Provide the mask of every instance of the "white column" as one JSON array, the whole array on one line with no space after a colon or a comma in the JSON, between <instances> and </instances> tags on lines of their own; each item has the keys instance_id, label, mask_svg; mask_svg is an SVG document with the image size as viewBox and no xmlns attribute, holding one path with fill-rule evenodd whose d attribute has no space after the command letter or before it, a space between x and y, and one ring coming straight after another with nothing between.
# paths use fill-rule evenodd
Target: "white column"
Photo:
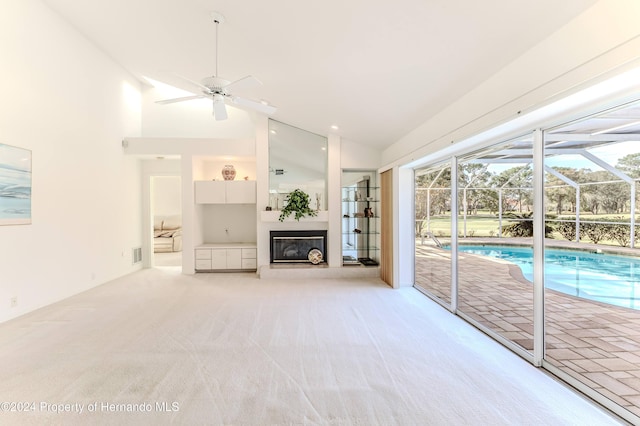
<instances>
[{"instance_id":1,"label":"white column","mask_svg":"<svg viewBox=\"0 0 640 426\"><path fill-rule=\"evenodd\" d=\"M576 242L580 242L580 188L579 184L576 188L576 227L575 225L576 233Z\"/></svg>"},{"instance_id":2,"label":"white column","mask_svg":"<svg viewBox=\"0 0 640 426\"><path fill-rule=\"evenodd\" d=\"M502 189L501 187L498 191L499 199L498 201L499 205L499 224L498 237L501 238L502 236Z\"/></svg>"},{"instance_id":3,"label":"white column","mask_svg":"<svg viewBox=\"0 0 640 426\"><path fill-rule=\"evenodd\" d=\"M192 153L184 153L181 158L181 175L182 199L182 274L195 274L195 258L194 247L202 243L202 223L200 214L202 210L201 206L195 206L194 199L194 180L200 177L195 175L194 168L194 159Z\"/></svg>"},{"instance_id":4,"label":"white column","mask_svg":"<svg viewBox=\"0 0 640 426\"><path fill-rule=\"evenodd\" d=\"M544 355L544 250L545 238L544 231L545 227L544 214L544 144L542 130L538 129L534 133L533 154L534 176L533 186L534 190L534 233L533 237L534 259L533 326L533 347L534 365L541 366Z\"/></svg>"},{"instance_id":5,"label":"white column","mask_svg":"<svg viewBox=\"0 0 640 426\"><path fill-rule=\"evenodd\" d=\"M268 117L258 116L255 123L255 133L256 177L256 205L257 227L256 243L257 245L257 267L259 272L261 266L270 265L269 228L261 220L261 213L269 203L269 162Z\"/></svg>"},{"instance_id":6,"label":"white column","mask_svg":"<svg viewBox=\"0 0 640 426\"><path fill-rule=\"evenodd\" d=\"M467 236L467 190L466 186L463 190L463 237L466 238ZM455 199L457 200L457 196Z\"/></svg>"},{"instance_id":7,"label":"white column","mask_svg":"<svg viewBox=\"0 0 640 426\"><path fill-rule=\"evenodd\" d=\"M341 182L341 140L340 136L333 134L328 134L328 155L327 188L328 230L327 234L328 244L328 257L327 261L330 267L342 267L342 239Z\"/></svg>"},{"instance_id":8,"label":"white column","mask_svg":"<svg viewBox=\"0 0 640 426\"><path fill-rule=\"evenodd\" d=\"M457 261L458 253L458 225L457 221L458 211L457 197L458 181L458 162L456 157L452 157L451 164L451 180L450 184L451 188L451 309L453 313L457 312L458 306L458 265Z\"/></svg>"},{"instance_id":9,"label":"white column","mask_svg":"<svg viewBox=\"0 0 640 426\"><path fill-rule=\"evenodd\" d=\"M398 185L394 189L394 218L398 218L394 222L394 251L397 255L395 259L394 270L397 274L394 281L394 287L413 286L415 278L415 177L413 169L405 168L398 168L394 170L398 177Z\"/></svg>"},{"instance_id":10,"label":"white column","mask_svg":"<svg viewBox=\"0 0 640 426\"><path fill-rule=\"evenodd\" d=\"M636 207L636 182L634 179L631 183L631 192L630 207L631 211L630 224L630 247L635 249L635 227L636 219L635 221Z\"/></svg>"},{"instance_id":11,"label":"white column","mask_svg":"<svg viewBox=\"0 0 640 426\"><path fill-rule=\"evenodd\" d=\"M430 219L431 221L430 214L430 209L431 205L430 194L431 188L428 188L427 191L427 232L431 232L431 228Z\"/></svg>"}]
</instances>

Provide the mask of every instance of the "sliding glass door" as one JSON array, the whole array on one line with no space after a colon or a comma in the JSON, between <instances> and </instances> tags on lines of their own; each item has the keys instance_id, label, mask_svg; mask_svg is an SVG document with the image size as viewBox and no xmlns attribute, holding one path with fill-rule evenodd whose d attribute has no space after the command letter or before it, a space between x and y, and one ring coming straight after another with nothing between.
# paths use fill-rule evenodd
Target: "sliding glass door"
<instances>
[{"instance_id":1,"label":"sliding glass door","mask_svg":"<svg viewBox=\"0 0 640 426\"><path fill-rule=\"evenodd\" d=\"M547 368L587 392L595 392L595 398L610 406L617 405L636 415L640 415L640 253L636 247L637 185L640 173L640 104L631 104L545 131L545 223L552 233L545 241L545 360Z\"/></svg>"},{"instance_id":2,"label":"sliding glass door","mask_svg":"<svg viewBox=\"0 0 640 426\"><path fill-rule=\"evenodd\" d=\"M463 157L458 160L457 187L458 216L457 220L458 238L457 272L458 304L458 313L494 336L529 352L533 351L533 186L532 135L527 135Z\"/></svg>"},{"instance_id":3,"label":"sliding glass door","mask_svg":"<svg viewBox=\"0 0 640 426\"><path fill-rule=\"evenodd\" d=\"M451 209L452 205L451 196L451 167L450 162L415 171L415 204L416 208L415 221L415 287L424 292L446 306L451 308L451 284L452 270L450 245L452 222Z\"/></svg>"}]
</instances>

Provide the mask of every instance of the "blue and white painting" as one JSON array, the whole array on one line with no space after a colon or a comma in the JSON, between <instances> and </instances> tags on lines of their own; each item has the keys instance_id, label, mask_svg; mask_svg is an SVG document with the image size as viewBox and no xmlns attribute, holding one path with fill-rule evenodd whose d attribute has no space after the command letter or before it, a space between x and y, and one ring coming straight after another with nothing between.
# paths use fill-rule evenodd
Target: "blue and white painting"
<instances>
[{"instance_id":1,"label":"blue and white painting","mask_svg":"<svg viewBox=\"0 0 640 426\"><path fill-rule=\"evenodd\" d=\"M7 145L0 144L0 225L31 224L31 184L32 180L31 163L31 151L24 149Z\"/></svg>"}]
</instances>

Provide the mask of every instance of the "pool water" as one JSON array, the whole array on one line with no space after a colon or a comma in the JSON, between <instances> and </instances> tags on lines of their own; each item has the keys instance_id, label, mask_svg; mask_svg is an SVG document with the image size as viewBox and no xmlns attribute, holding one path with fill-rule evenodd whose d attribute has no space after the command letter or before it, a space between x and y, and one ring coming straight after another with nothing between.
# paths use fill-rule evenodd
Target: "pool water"
<instances>
[{"instance_id":1,"label":"pool water","mask_svg":"<svg viewBox=\"0 0 640 426\"><path fill-rule=\"evenodd\" d=\"M588 252L545 248L545 287L571 295L583 298L635 309L640 309L640 258L592 253ZM503 259L518 265L521 269L526 279L533 282L533 247L495 246L476 246L458 245L459 251Z\"/></svg>"}]
</instances>

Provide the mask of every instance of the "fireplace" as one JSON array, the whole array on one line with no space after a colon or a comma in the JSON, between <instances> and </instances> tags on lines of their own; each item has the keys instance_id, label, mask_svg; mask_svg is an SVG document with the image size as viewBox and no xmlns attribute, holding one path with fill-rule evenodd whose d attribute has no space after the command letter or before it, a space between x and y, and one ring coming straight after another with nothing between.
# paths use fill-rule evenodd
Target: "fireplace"
<instances>
[{"instance_id":1,"label":"fireplace","mask_svg":"<svg viewBox=\"0 0 640 426\"><path fill-rule=\"evenodd\" d=\"M325 263L327 256L326 248L327 230L297 230L295 231L270 231L270 263Z\"/></svg>"}]
</instances>

